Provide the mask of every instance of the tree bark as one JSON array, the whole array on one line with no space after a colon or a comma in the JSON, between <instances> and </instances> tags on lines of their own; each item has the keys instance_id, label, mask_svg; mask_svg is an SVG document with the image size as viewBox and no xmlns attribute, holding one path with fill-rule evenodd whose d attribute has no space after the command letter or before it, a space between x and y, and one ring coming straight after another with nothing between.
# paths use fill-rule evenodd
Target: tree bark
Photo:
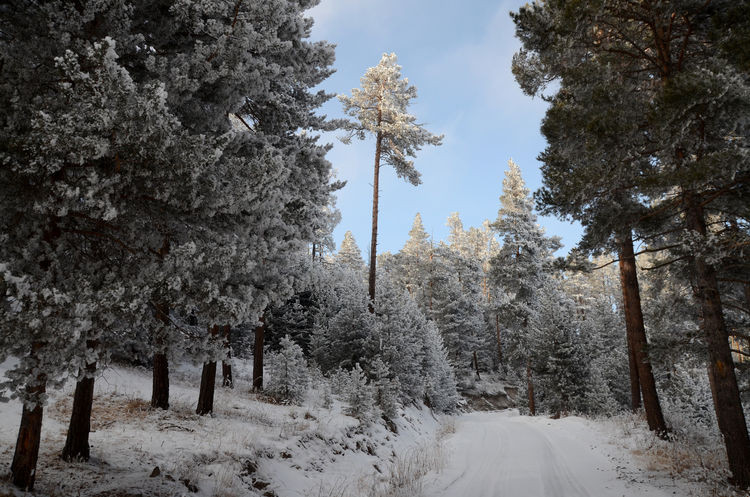
<instances>
[{"instance_id":1,"label":"tree bark","mask_svg":"<svg viewBox=\"0 0 750 497\"><path fill-rule=\"evenodd\" d=\"M632 350L637 370L637 374L649 429L656 432L660 437L665 437L668 432L661 408L651 365L648 356L648 344L646 336L641 304L633 244L632 234L629 230L620 235L617 240L619 252L619 264L627 333L631 338ZM631 387L634 381L631 377Z\"/></svg>"},{"instance_id":2,"label":"tree bark","mask_svg":"<svg viewBox=\"0 0 750 497\"><path fill-rule=\"evenodd\" d=\"M531 363L527 360L526 370L527 378L527 387L528 399L529 411L531 416L535 416L536 412L535 406L534 387L532 378Z\"/></svg>"},{"instance_id":3,"label":"tree bark","mask_svg":"<svg viewBox=\"0 0 750 497\"><path fill-rule=\"evenodd\" d=\"M263 349L264 345L265 323L264 317L261 317L260 321L260 325L255 328L255 335L253 369L253 391L262 391L263 387Z\"/></svg>"},{"instance_id":4,"label":"tree bark","mask_svg":"<svg viewBox=\"0 0 750 497\"><path fill-rule=\"evenodd\" d=\"M163 330L157 330L156 345L158 352L154 353L153 364L153 377L151 406L154 408L160 408L166 410L169 408L169 372L168 359L165 350L162 350L166 347L164 337L162 336ZM169 306L164 303L156 305L156 319L163 322L165 329L169 324Z\"/></svg>"},{"instance_id":5,"label":"tree bark","mask_svg":"<svg viewBox=\"0 0 750 497\"><path fill-rule=\"evenodd\" d=\"M166 353L156 353L153 359L153 375L152 392L151 407L168 410L169 406L169 374L168 359Z\"/></svg>"},{"instance_id":6,"label":"tree bark","mask_svg":"<svg viewBox=\"0 0 750 497\"><path fill-rule=\"evenodd\" d=\"M632 330L631 326L627 326L628 321L626 317L626 329L627 345L629 369L631 396L631 408L633 412L639 411L641 407L641 394L637 363L635 352L635 348Z\"/></svg>"},{"instance_id":7,"label":"tree bark","mask_svg":"<svg viewBox=\"0 0 750 497\"><path fill-rule=\"evenodd\" d=\"M222 386L224 387L233 388L233 380L231 362L230 328L230 325L225 325L222 330L227 358L222 361Z\"/></svg>"},{"instance_id":8,"label":"tree bark","mask_svg":"<svg viewBox=\"0 0 750 497\"><path fill-rule=\"evenodd\" d=\"M375 301L376 285L376 267L377 245L378 215L379 185L379 175L382 141L382 132L378 132L376 139L376 146L374 167L373 194L372 227L370 253L369 278L368 285L369 295L371 303L369 307L370 312L374 313L374 306L371 304ZM379 111L378 126L380 126L381 120L381 111Z\"/></svg>"},{"instance_id":9,"label":"tree bark","mask_svg":"<svg viewBox=\"0 0 750 497\"><path fill-rule=\"evenodd\" d=\"M199 395L196 412L199 415L205 415L213 412L213 405L215 388L216 374L216 361L209 361L203 365ZM215 325L208 330L211 337L216 337L219 332L219 326Z\"/></svg>"},{"instance_id":10,"label":"tree bark","mask_svg":"<svg viewBox=\"0 0 750 497\"><path fill-rule=\"evenodd\" d=\"M87 363L85 370L85 377L77 382L75 390L71 416L65 444L61 455L62 459L69 462L77 460L89 461L90 453L89 438L95 379L94 375L97 368L97 362ZM98 340L87 340L87 348L94 350L99 346Z\"/></svg>"},{"instance_id":11,"label":"tree bark","mask_svg":"<svg viewBox=\"0 0 750 497\"><path fill-rule=\"evenodd\" d=\"M499 315L495 313L496 335L497 343L498 357L499 365L502 365L503 361L503 357L501 337L501 330L499 320Z\"/></svg>"},{"instance_id":12,"label":"tree bark","mask_svg":"<svg viewBox=\"0 0 750 497\"><path fill-rule=\"evenodd\" d=\"M742 488L747 488L750 484L750 439L742 406L723 312L715 269L699 254L692 258L694 274L697 286L697 297L701 306L703 325L709 356L708 368L718 426L723 436L733 483ZM684 198L687 227L703 236L706 235L705 215L699 200L687 193Z\"/></svg>"},{"instance_id":13,"label":"tree bark","mask_svg":"<svg viewBox=\"0 0 750 497\"><path fill-rule=\"evenodd\" d=\"M38 403L31 409L24 403L22 411L21 421L11 468L12 481L15 486L28 491L33 490L40 444L43 415L43 406ZM33 383L27 386L27 392L33 397L42 396L46 391L46 383L47 379L45 374L39 373ZM33 342L31 354L34 358L38 352L44 345L40 342Z\"/></svg>"},{"instance_id":14,"label":"tree bark","mask_svg":"<svg viewBox=\"0 0 750 497\"><path fill-rule=\"evenodd\" d=\"M481 380L478 362L477 352L475 350L473 353L473 365L475 370L476 378L477 380Z\"/></svg>"}]
</instances>

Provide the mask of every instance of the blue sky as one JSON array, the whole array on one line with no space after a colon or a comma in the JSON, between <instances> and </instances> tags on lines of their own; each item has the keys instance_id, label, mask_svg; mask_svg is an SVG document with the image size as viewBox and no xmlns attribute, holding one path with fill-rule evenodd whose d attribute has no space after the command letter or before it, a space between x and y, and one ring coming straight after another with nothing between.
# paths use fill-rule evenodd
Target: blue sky
<instances>
[{"instance_id":1,"label":"blue sky","mask_svg":"<svg viewBox=\"0 0 750 497\"><path fill-rule=\"evenodd\" d=\"M519 164L528 187L533 191L542 184L537 157L546 145L538 129L546 108L546 102L525 96L518 87L510 70L511 58L519 47L509 14L526 2L474 0L470 2L414 0L322 0L321 4L308 12L315 20L312 39L324 39L336 44L336 73L321 86L328 92L350 94L367 68L376 65L384 52L396 52L403 75L418 88L418 97L409 109L433 133L445 135L443 146L422 149L415 161L415 166L422 174L423 184L417 187L397 178L391 166L381 167L378 252L401 250L416 213L421 213L425 228L437 241L447 237L446 220L451 212L459 212L465 228L481 225L483 219L496 219L504 173L509 157ZM343 218L333 234L339 245L345 231L351 230L365 258L369 253L374 149L373 140L357 141L345 146L333 136L325 136L334 146L328 156L340 179L348 181L346 187L338 193L338 205ZM548 235L561 235L566 252L578 242L581 228L553 218L539 218ZM341 104L334 98L322 111L332 117L342 117Z\"/></svg>"}]
</instances>

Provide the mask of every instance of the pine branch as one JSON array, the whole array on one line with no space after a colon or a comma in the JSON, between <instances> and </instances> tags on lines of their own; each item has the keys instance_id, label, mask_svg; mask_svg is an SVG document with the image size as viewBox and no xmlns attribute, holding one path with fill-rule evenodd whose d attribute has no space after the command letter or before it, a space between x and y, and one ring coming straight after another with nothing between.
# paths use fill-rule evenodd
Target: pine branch
<instances>
[{"instance_id":1,"label":"pine branch","mask_svg":"<svg viewBox=\"0 0 750 497\"><path fill-rule=\"evenodd\" d=\"M642 267L641 269L648 271L658 269L672 264L673 263L678 262L678 261L687 259L692 256L686 255L684 256L678 257L653 266L647 267Z\"/></svg>"}]
</instances>

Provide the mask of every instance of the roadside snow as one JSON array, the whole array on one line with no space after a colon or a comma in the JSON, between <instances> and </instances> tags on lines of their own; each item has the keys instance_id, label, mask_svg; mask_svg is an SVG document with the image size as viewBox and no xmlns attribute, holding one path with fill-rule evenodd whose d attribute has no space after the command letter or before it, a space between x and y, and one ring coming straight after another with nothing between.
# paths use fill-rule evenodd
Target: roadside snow
<instances>
[{"instance_id":1,"label":"roadside snow","mask_svg":"<svg viewBox=\"0 0 750 497\"><path fill-rule=\"evenodd\" d=\"M425 442L437 445L434 440L440 424L427 408L410 407L400 412L396 423L399 433L395 434L380 423L362 430L357 420L343 414L341 403L335 400L331 408L322 408L322 396L312 390L303 406L276 405L249 391L250 367L237 359L234 370L236 388L231 390L216 386L214 416L195 415L200 377L200 368L181 366L170 373L170 410L150 410L151 378L149 370L111 366L96 382L91 438L91 461L69 464L58 459L64 443L71 408L73 384L68 384L63 391L51 392L49 403L45 410L41 445L34 496L116 497L157 496L236 497L252 496L281 497L370 495L370 490L386 485L388 470L400 455ZM13 489L7 479L15 445L21 410L19 401L0 403L0 495L26 495Z\"/></svg>"}]
</instances>

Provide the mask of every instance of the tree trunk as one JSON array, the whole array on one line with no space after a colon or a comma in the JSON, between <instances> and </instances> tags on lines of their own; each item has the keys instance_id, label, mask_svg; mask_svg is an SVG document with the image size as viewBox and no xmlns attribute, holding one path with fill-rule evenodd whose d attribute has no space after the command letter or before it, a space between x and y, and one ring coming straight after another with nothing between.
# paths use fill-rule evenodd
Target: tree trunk
<instances>
[{"instance_id":1,"label":"tree trunk","mask_svg":"<svg viewBox=\"0 0 750 497\"><path fill-rule=\"evenodd\" d=\"M213 405L216 376L216 361L211 361L203 364L202 374L196 413L199 415L205 415L213 412ZM212 338L217 336L219 332L219 327L215 325L209 329L209 333Z\"/></svg>"},{"instance_id":2,"label":"tree trunk","mask_svg":"<svg viewBox=\"0 0 750 497\"><path fill-rule=\"evenodd\" d=\"M37 404L31 409L24 403L22 411L21 421L11 468L12 481L14 485L24 490L33 491L40 443L43 414L43 408L41 404ZM27 386L27 392L33 397L42 396L46 391L46 383L47 379L45 374L39 373L32 384ZM42 342L33 342L31 355L34 357L43 346Z\"/></svg>"},{"instance_id":3,"label":"tree trunk","mask_svg":"<svg viewBox=\"0 0 750 497\"><path fill-rule=\"evenodd\" d=\"M154 408L160 408L166 410L169 408L169 374L168 359L164 348L166 347L163 335L164 330L158 330L156 339L155 339L158 352L154 353L153 364L153 377L151 406ZM164 323L164 328L169 325L169 308L167 304L163 303L156 306L156 319Z\"/></svg>"},{"instance_id":4,"label":"tree trunk","mask_svg":"<svg viewBox=\"0 0 750 497\"><path fill-rule=\"evenodd\" d=\"M371 302L369 307L370 311L374 313L374 307L372 303L375 301L376 285L376 267L377 245L378 211L379 189L379 176L380 162L382 143L382 132L378 132L376 140L376 147L374 167L373 193L372 228L370 252L369 278L368 285L369 295ZM378 126L380 125L381 117L379 111Z\"/></svg>"},{"instance_id":5,"label":"tree trunk","mask_svg":"<svg viewBox=\"0 0 750 497\"><path fill-rule=\"evenodd\" d=\"M640 382L638 374L638 370L633 335L631 327L627 325L628 321L626 317L626 330L629 371L631 395L631 408L633 412L639 411L641 407L641 397Z\"/></svg>"},{"instance_id":6,"label":"tree trunk","mask_svg":"<svg viewBox=\"0 0 750 497\"><path fill-rule=\"evenodd\" d=\"M723 436L733 483L742 488L747 488L750 484L750 439L740 398L722 305L715 270L701 255L692 257L693 268L697 289L697 297L701 306L703 325L709 356L708 370L719 429ZM684 197L687 227L705 237L706 229L703 208L697 199L689 194Z\"/></svg>"},{"instance_id":7,"label":"tree trunk","mask_svg":"<svg viewBox=\"0 0 750 497\"><path fill-rule=\"evenodd\" d=\"M168 410L169 406L169 374L168 359L166 353L156 353L153 359L153 375L152 392L151 407Z\"/></svg>"},{"instance_id":8,"label":"tree trunk","mask_svg":"<svg viewBox=\"0 0 750 497\"><path fill-rule=\"evenodd\" d=\"M503 357L501 337L501 330L499 320L499 315L497 314L495 315L496 333L498 356L499 365L502 365L503 361Z\"/></svg>"},{"instance_id":9,"label":"tree trunk","mask_svg":"<svg viewBox=\"0 0 750 497\"><path fill-rule=\"evenodd\" d=\"M481 380L479 369L478 362L477 352L475 350L473 353L473 365L475 370L476 378L477 380Z\"/></svg>"},{"instance_id":10,"label":"tree trunk","mask_svg":"<svg viewBox=\"0 0 750 497\"><path fill-rule=\"evenodd\" d=\"M527 360L526 370L527 378L527 387L528 399L529 411L531 416L535 416L536 412L535 406L534 387L532 379L532 374L530 362L531 361Z\"/></svg>"},{"instance_id":11,"label":"tree trunk","mask_svg":"<svg viewBox=\"0 0 750 497\"><path fill-rule=\"evenodd\" d=\"M75 390L71 416L65 444L61 455L62 459L69 462L77 460L88 461L90 456L89 437L95 380L94 375L97 368L97 362L87 363L85 370L85 377L77 382ZM87 348L94 350L99 346L98 340L87 340Z\"/></svg>"},{"instance_id":12,"label":"tree trunk","mask_svg":"<svg viewBox=\"0 0 750 497\"><path fill-rule=\"evenodd\" d=\"M648 347L641 305L634 251L633 246L632 233L628 231L618 236L619 264L627 333L632 338L633 354L637 369L637 374L648 424L650 430L654 431L661 437L665 437L668 432L661 408L651 365L648 356ZM634 381L631 377L631 387Z\"/></svg>"},{"instance_id":13,"label":"tree trunk","mask_svg":"<svg viewBox=\"0 0 750 497\"><path fill-rule=\"evenodd\" d=\"M261 391L263 388L263 350L264 344L265 324L264 317L261 317L260 321L260 325L256 327L255 332L254 354L253 369L253 391Z\"/></svg>"},{"instance_id":14,"label":"tree trunk","mask_svg":"<svg viewBox=\"0 0 750 497\"><path fill-rule=\"evenodd\" d=\"M230 325L225 325L222 330L224 339L224 345L226 350L227 358L222 361L222 386L224 387L233 388L233 380L231 362L230 328Z\"/></svg>"}]
</instances>

